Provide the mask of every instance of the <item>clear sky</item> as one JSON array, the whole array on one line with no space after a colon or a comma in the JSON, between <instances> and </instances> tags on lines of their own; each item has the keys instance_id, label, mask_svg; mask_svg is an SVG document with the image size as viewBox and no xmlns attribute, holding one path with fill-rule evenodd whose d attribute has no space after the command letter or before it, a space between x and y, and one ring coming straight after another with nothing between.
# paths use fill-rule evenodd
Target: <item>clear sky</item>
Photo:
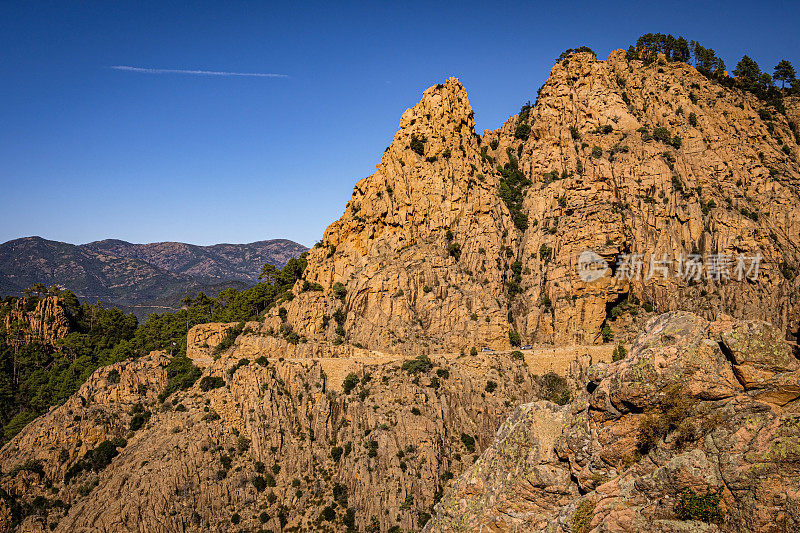
<instances>
[{"instance_id":1,"label":"clear sky","mask_svg":"<svg viewBox=\"0 0 800 533\"><path fill-rule=\"evenodd\" d=\"M311 246L342 212L356 181L371 174L396 130L401 112L417 103L424 89L451 76L459 77L469 93L479 131L496 128L536 93L562 49L588 44L604 60L612 49L628 47L643 32L682 34L718 51L730 70L745 52L769 71L783 57L800 69L800 2L679 2L455 2L449 5L426 2L302 3L282 2L1 2L0 16L0 242L30 234L77 244L110 237L139 242L171 240L202 244L251 241L283 237ZM244 76L166 72L162 70L274 74L283 76ZM159 72L110 68L115 66L155 69Z\"/></svg>"}]
</instances>

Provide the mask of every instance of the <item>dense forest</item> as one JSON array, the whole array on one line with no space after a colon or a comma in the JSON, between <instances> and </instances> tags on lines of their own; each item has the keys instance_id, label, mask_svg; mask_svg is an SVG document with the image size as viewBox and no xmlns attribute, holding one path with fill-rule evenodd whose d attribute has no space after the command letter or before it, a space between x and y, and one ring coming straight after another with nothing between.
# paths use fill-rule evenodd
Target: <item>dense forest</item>
<instances>
[{"instance_id":1,"label":"dense forest","mask_svg":"<svg viewBox=\"0 0 800 533\"><path fill-rule=\"evenodd\" d=\"M82 302L70 291L38 284L28 289L23 300L24 310L33 311L42 298L56 296L69 321L69 333L51 346L40 342L14 342L25 334L24 325L15 320L7 328L5 318L20 298L8 296L0 301L0 444L8 441L28 423L52 407L66 401L97 368L146 354L154 350L165 350L173 355L173 361L168 368L169 385L166 393L190 386L200 375L186 356L186 337L189 329L198 324L212 322L239 322L261 319L267 310L293 296L290 290L296 281L302 278L306 265L306 253L298 258L291 259L282 270L268 264L264 266L261 277L263 281L246 290L226 289L213 299L201 293L183 298L182 308L176 312L150 315L141 325L133 315L126 315L115 308L107 309L99 302L93 304Z\"/></svg>"}]
</instances>

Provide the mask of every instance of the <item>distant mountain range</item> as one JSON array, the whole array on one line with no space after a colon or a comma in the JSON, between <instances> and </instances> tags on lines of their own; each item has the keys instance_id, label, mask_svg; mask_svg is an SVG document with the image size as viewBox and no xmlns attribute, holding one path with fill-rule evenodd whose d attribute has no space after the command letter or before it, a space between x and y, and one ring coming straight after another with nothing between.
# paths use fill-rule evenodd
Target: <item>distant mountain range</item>
<instances>
[{"instance_id":1,"label":"distant mountain range","mask_svg":"<svg viewBox=\"0 0 800 533\"><path fill-rule=\"evenodd\" d=\"M211 296L228 287L241 289L255 284L265 262L281 267L290 259L306 251L306 247L290 240L278 239L242 244L222 244L203 246L174 242L137 244L111 239L77 245L35 237L25 237L0 244L0 295L19 295L34 282L60 286L72 290L80 299L92 302L99 300L108 305L115 305L142 318L151 312L161 312L175 309L183 295L202 291Z\"/></svg>"}]
</instances>

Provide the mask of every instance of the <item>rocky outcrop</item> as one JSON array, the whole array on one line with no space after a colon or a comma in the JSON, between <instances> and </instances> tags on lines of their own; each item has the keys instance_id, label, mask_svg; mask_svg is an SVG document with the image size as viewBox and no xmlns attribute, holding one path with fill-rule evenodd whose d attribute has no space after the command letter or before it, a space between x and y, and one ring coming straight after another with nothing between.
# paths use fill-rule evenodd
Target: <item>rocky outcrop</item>
<instances>
[{"instance_id":1,"label":"rocky outcrop","mask_svg":"<svg viewBox=\"0 0 800 533\"><path fill-rule=\"evenodd\" d=\"M403 113L400 128L373 175L359 181L342 217L327 229L321 243L309 252L306 282L298 282L285 324L276 314L266 321L275 331L286 325L304 337L332 341L342 338L375 350L415 353L457 349L473 345L508 346L510 332L519 333L522 342L600 343L602 325L613 325L612 309L620 303L638 302L659 311L687 308L709 319L719 310L735 316L765 319L795 336L800 327L797 300L800 228L798 144L786 118L749 94L718 85L684 63L629 61L621 50L600 61L588 53L575 54L555 65L534 106L509 119L499 130L476 135L467 93L455 78L426 90L420 103ZM586 250L608 267L608 275L595 281L581 278L577 262ZM702 257L696 280L688 268L693 254ZM514 190L511 176L518 167L526 181ZM315 283L324 291L302 291ZM330 320L338 312L342 324ZM759 256L759 270L751 269Z\"/></svg>"},{"instance_id":2,"label":"rocky outcrop","mask_svg":"<svg viewBox=\"0 0 800 533\"><path fill-rule=\"evenodd\" d=\"M345 530L352 522L359 530L421 529L447 482L468 467L491 442L497 426L519 402L530 402L550 390L518 354L491 352L412 359L387 354L328 358L271 356L267 351L248 353L244 335L205 368L202 377L192 388L172 394L163 405L159 396L169 381L169 356L156 352L147 357L98 369L66 404L57 407L30 424L0 451L0 487L9 496L6 510L19 531L76 531L200 531L248 528L280 530L288 528ZM579 352L563 352L562 357L590 359ZM333 515L322 513L330 505Z\"/></svg>"},{"instance_id":3,"label":"rocky outcrop","mask_svg":"<svg viewBox=\"0 0 800 533\"><path fill-rule=\"evenodd\" d=\"M6 334L6 342L17 342L21 344L40 343L54 348L58 340L66 336L71 330L69 319L58 298L52 295L39 300L27 298L16 299L9 304L0 304L0 317L2 317L2 326Z\"/></svg>"},{"instance_id":4,"label":"rocky outcrop","mask_svg":"<svg viewBox=\"0 0 800 533\"><path fill-rule=\"evenodd\" d=\"M570 406L557 406L545 401L523 405L501 426L494 442L474 465L447 489L426 531L630 531L646 529L656 531L791 531L800 525L798 454L800 413L791 401L800 397L797 353L792 353L779 331L763 323L738 321L727 318L711 323L687 312L672 312L653 319L624 360L589 367L585 392ZM744 366L770 373L764 382L740 380Z\"/></svg>"}]
</instances>

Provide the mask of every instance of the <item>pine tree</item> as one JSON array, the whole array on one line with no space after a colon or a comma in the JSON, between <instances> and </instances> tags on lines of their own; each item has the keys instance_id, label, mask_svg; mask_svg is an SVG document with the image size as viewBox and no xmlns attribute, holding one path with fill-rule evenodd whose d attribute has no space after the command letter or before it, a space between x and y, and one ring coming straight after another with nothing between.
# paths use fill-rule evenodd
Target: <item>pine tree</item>
<instances>
[{"instance_id":1,"label":"pine tree","mask_svg":"<svg viewBox=\"0 0 800 533\"><path fill-rule=\"evenodd\" d=\"M795 80L796 74L795 69L789 61L784 59L779 62L775 67L773 77L777 81L782 81L781 89L785 88L786 81L791 83Z\"/></svg>"},{"instance_id":2,"label":"pine tree","mask_svg":"<svg viewBox=\"0 0 800 533\"><path fill-rule=\"evenodd\" d=\"M760 68L756 62L748 56L744 55L737 65L733 72L734 76L747 85L757 84L760 80L762 75Z\"/></svg>"}]
</instances>

